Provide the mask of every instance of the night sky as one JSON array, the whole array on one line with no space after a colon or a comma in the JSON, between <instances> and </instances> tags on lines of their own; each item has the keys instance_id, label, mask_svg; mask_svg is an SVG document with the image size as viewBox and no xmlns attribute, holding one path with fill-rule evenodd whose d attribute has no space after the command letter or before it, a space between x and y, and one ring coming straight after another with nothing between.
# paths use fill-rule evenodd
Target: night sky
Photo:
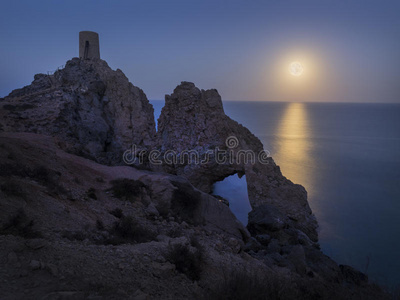
<instances>
[{"instance_id":1,"label":"night sky","mask_svg":"<svg viewBox=\"0 0 400 300\"><path fill-rule=\"evenodd\" d=\"M379 102L400 102L400 0L351 0L237 1L150 1L9 1L1 0L0 5L0 97L6 96L12 90L31 83L35 74L54 70L73 57L78 56L78 33L84 29L99 32L101 57L114 69L121 68L132 83L143 89L149 99L163 99L165 94L170 94L180 81L191 81L203 89L216 88L225 100L290 101ZM305 76L295 83L288 73L287 66L292 61L304 62Z\"/></svg>"}]
</instances>

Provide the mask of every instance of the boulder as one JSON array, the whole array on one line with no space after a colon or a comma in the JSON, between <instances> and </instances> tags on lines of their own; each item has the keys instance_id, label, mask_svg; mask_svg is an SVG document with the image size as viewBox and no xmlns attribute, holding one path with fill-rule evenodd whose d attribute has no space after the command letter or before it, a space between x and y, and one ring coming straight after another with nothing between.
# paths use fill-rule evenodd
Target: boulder
<instances>
[{"instance_id":1,"label":"boulder","mask_svg":"<svg viewBox=\"0 0 400 300\"><path fill-rule=\"evenodd\" d=\"M282 229L287 226L288 220L286 216L277 208L269 204L264 204L259 206L258 206L256 210L251 211L249 214L249 220L248 227L250 232L256 235L260 233L264 233L266 231L277 231Z\"/></svg>"}]
</instances>

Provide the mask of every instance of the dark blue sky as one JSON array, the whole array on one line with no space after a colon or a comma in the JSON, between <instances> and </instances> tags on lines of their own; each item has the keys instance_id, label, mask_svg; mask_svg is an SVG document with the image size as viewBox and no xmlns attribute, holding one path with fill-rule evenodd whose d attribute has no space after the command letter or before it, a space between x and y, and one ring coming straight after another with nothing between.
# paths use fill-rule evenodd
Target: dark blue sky
<instances>
[{"instance_id":1,"label":"dark blue sky","mask_svg":"<svg viewBox=\"0 0 400 300\"><path fill-rule=\"evenodd\" d=\"M165 94L170 93L181 80L192 81L200 88L217 88L225 100L317 101L380 102L400 102L400 0L353 0L235 1L165 1L101 1L15 1L1 0L0 5L0 96L5 96L13 89L29 84L34 74L53 70L78 54L78 31L91 30L100 33L101 57L106 60L113 69L121 68L132 83L142 88L150 99L163 99ZM283 79L282 72L287 73L287 64L292 60L303 60L309 77L307 83L293 83L289 78Z\"/></svg>"}]
</instances>

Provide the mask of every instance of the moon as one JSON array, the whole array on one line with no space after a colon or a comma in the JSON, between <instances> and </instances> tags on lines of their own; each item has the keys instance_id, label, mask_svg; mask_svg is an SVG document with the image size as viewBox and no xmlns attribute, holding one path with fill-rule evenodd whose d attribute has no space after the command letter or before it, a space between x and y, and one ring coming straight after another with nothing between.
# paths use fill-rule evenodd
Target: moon
<instances>
[{"instance_id":1,"label":"moon","mask_svg":"<svg viewBox=\"0 0 400 300\"><path fill-rule=\"evenodd\" d=\"M290 74L297 77L302 75L304 70L304 69L301 63L296 61L290 63L289 70Z\"/></svg>"}]
</instances>

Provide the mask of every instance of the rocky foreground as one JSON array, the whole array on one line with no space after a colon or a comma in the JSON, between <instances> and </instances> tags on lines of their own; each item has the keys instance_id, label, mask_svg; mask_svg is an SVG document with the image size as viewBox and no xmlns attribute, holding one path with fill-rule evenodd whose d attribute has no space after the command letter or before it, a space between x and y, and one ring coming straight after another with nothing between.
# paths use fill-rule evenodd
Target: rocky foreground
<instances>
[{"instance_id":1,"label":"rocky foreground","mask_svg":"<svg viewBox=\"0 0 400 300\"><path fill-rule=\"evenodd\" d=\"M200 90L192 83L182 82L166 100L156 131L152 107L142 90L132 85L120 70L112 71L103 60L82 60L74 58L52 76L37 74L31 85L14 91L0 102L0 299L325 299L385 299L389 297L376 286L368 282L367 276L348 266L338 265L319 250L317 223L308 204L306 189L285 178L271 158L249 162L238 159L240 151L250 150L257 154L263 151L262 143L247 129L225 115L220 96L216 90ZM224 199L211 195L213 184L235 173L246 176L250 203L252 207L247 228L242 225L231 212ZM197 164L186 160L153 164L147 153L142 163L124 164L122 155L133 146L146 153L156 149L163 157L169 151L195 150L202 158L216 148L228 151L228 162L221 163L212 155L207 163ZM226 142L231 137L235 138L235 146Z\"/></svg>"}]
</instances>

